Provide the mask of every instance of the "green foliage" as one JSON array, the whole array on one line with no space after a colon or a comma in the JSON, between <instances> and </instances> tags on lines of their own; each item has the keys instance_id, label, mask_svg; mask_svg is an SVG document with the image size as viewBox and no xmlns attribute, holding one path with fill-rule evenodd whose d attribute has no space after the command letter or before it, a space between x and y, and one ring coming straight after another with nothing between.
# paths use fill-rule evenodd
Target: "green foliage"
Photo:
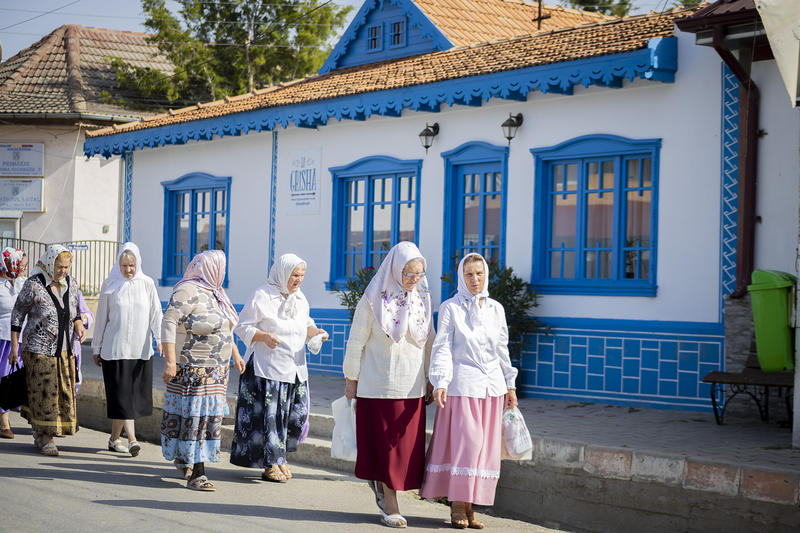
<instances>
[{"instance_id":1,"label":"green foliage","mask_svg":"<svg viewBox=\"0 0 800 533\"><path fill-rule=\"evenodd\" d=\"M575 8L593 12L599 12L607 15L620 16L628 15L632 7L632 0L570 0L570 5Z\"/></svg>"},{"instance_id":2,"label":"green foliage","mask_svg":"<svg viewBox=\"0 0 800 533\"><path fill-rule=\"evenodd\" d=\"M176 103L183 105L235 95L307 75L317 71L330 51L331 42L345 22L351 7L341 7L333 3L316 0L230 0L223 2L211 2L196 0L174 0L180 5L179 20L166 6L166 0L142 0L142 9L147 18L145 26L155 34L152 40L174 65L174 72L164 74L154 69L131 66L120 59L110 60L117 70L122 89L138 94L131 103L139 102L141 106L152 106L154 101L164 105Z\"/></svg>"},{"instance_id":3,"label":"green foliage","mask_svg":"<svg viewBox=\"0 0 800 533\"><path fill-rule=\"evenodd\" d=\"M352 277L347 279L344 287L336 286L333 291L339 295L340 304L348 309L350 313L350 318L352 319L356 308L366 288L376 272L375 267L367 267L360 270Z\"/></svg>"},{"instance_id":4,"label":"green foliage","mask_svg":"<svg viewBox=\"0 0 800 533\"><path fill-rule=\"evenodd\" d=\"M707 0L675 0L672 5L672 7L685 7L689 8L697 6Z\"/></svg>"}]
</instances>

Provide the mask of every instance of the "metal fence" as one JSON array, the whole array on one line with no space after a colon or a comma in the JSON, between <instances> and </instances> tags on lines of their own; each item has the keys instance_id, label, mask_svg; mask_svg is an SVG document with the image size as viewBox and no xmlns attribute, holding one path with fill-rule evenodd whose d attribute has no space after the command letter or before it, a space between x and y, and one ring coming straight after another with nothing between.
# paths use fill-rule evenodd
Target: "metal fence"
<instances>
[{"instance_id":1,"label":"metal fence","mask_svg":"<svg viewBox=\"0 0 800 533\"><path fill-rule=\"evenodd\" d=\"M102 283L115 263L120 243L115 241L89 240L74 241L57 243L65 246L72 252L73 258L70 270L70 274L77 282L81 290L85 296L92 296L98 294ZM44 252L48 244L29 240L0 237L0 249L7 247L14 247L25 251L28 257L29 266L28 273Z\"/></svg>"}]
</instances>

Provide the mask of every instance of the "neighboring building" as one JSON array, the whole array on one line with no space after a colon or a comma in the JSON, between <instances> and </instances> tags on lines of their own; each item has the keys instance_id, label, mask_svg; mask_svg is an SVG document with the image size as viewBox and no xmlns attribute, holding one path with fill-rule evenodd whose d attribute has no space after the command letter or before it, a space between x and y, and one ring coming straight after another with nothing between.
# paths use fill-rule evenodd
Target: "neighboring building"
<instances>
[{"instance_id":1,"label":"neighboring building","mask_svg":"<svg viewBox=\"0 0 800 533\"><path fill-rule=\"evenodd\" d=\"M736 80L713 49L695 45L693 34L678 30L676 22L697 10L679 10L615 19L558 7L545 7L541 31L537 31L538 4L511 0L462 0L447 14L436 3L422 0L366 1L317 76L87 134L86 155L123 156L130 190L130 233L141 248L146 271L159 274L160 295L165 301L191 255L208 248L223 248L228 256L228 292L236 305L243 304L277 255L291 250L309 261L304 288L318 324L332 332L332 342L309 360L314 371L340 373L349 320L330 288L363 266L376 266L387 249L402 238L417 242L428 260L428 277L435 302L449 295L439 277L454 268L456 255L473 249L513 267L541 293L540 319L552 327L552 334L531 337L521 360L522 392L532 396L691 409L710 409L710 390L700 379L709 371L725 367L724 299L736 285L738 97ZM794 271L797 225L800 122L787 101L773 60L765 59L752 66L762 97L759 184L760 241L755 248L754 266ZM506 139L500 125L521 113L523 121L512 140ZM438 132L429 151L420 146L419 133L428 126Z\"/></svg>"},{"instance_id":2,"label":"neighboring building","mask_svg":"<svg viewBox=\"0 0 800 533\"><path fill-rule=\"evenodd\" d=\"M13 236L40 242L58 242L91 239L118 241L123 237L120 216L122 166L118 157L107 160L87 159L79 152L87 130L132 121L153 113L129 109L107 101L111 95L118 100L120 96L119 85L108 59L117 57L137 66L150 66L169 73L173 68L158 52L156 45L147 42L148 34L69 25L58 28L36 43L0 64L0 192L0 236Z\"/></svg>"}]
</instances>

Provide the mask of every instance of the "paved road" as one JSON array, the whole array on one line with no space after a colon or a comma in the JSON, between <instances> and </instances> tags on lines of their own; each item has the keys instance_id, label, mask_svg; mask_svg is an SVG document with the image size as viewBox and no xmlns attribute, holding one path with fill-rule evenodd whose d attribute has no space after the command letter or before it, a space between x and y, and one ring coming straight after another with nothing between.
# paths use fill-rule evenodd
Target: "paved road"
<instances>
[{"instance_id":1,"label":"paved road","mask_svg":"<svg viewBox=\"0 0 800 533\"><path fill-rule=\"evenodd\" d=\"M17 433L17 439L0 441L0 484L3 496L0 531L118 532L283 531L292 532L387 531L379 522L370 490L365 483L345 474L297 465L293 467L296 476L285 485L261 482L258 470L237 468L228 462L228 454L224 452L221 462L209 466L207 472L219 489L214 493L201 493L188 490L173 468L162 459L159 446L144 443L140 456L133 458L104 450L107 434L83 428L74 436L56 440L61 452L60 457L44 457L33 447L29 428L17 414L12 414L12 425ZM418 499L411 493L401 493L401 508L409 522L408 531L450 530L448 507ZM523 522L481 515L491 532L554 531Z\"/></svg>"}]
</instances>

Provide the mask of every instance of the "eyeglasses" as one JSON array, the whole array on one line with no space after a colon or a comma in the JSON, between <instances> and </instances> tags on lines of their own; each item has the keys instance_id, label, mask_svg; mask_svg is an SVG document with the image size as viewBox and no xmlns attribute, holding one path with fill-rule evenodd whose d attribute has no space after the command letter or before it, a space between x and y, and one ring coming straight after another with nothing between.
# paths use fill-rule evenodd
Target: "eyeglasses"
<instances>
[{"instance_id":1,"label":"eyeglasses","mask_svg":"<svg viewBox=\"0 0 800 533\"><path fill-rule=\"evenodd\" d=\"M420 273L404 273L402 274L405 279L411 279L420 278L426 275L424 271Z\"/></svg>"}]
</instances>

